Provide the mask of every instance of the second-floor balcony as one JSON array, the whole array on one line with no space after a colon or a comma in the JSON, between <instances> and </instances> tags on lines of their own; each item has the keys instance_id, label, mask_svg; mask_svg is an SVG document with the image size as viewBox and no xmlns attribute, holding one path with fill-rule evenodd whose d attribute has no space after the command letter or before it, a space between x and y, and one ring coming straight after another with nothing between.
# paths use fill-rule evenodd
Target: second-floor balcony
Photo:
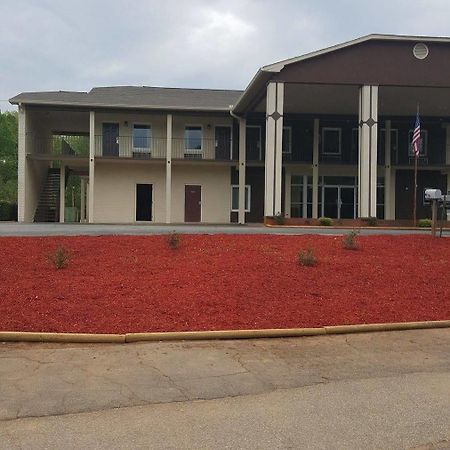
<instances>
[{"instance_id":1,"label":"second-floor balcony","mask_svg":"<svg viewBox=\"0 0 450 450\"><path fill-rule=\"evenodd\" d=\"M228 161L232 160L232 141L228 140L208 139L204 138L196 140L181 138L172 138L170 142L164 137L144 137L99 135L95 137L95 157L114 158L153 159L165 159L169 146L171 149L171 155L172 159L191 159Z\"/></svg>"},{"instance_id":2,"label":"second-floor balcony","mask_svg":"<svg viewBox=\"0 0 450 450\"><path fill-rule=\"evenodd\" d=\"M127 159L165 160L169 143L166 137L144 137L95 135L94 140L95 157L109 159ZM209 138L203 138L197 141L181 138L172 138L170 143L172 159L179 160L238 161L238 142L234 142L230 139L221 140ZM89 158L90 150L90 138L88 134L55 135L48 137L39 137L29 134L27 138L27 153L56 159L60 157L69 158ZM342 146L340 152L330 153L324 153L320 148L319 155L319 165L358 165L357 147L353 144L350 148ZM418 161L418 166L441 166L446 164L446 150L444 145L429 145L422 149ZM391 151L391 166L414 166L415 159L410 146L400 146L395 142ZM283 163L291 163L312 164L312 149L294 147L288 152L283 152ZM265 155L265 149L247 140L247 147L246 158L248 162L264 163ZM377 165L385 165L385 155L384 148L380 145L378 151Z\"/></svg>"}]
</instances>

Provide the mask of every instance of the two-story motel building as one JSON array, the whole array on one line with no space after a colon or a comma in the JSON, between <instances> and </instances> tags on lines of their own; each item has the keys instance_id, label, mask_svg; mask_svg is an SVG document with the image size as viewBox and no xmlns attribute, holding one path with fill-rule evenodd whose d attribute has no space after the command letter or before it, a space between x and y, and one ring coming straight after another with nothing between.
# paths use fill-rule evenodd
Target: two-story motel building
<instances>
[{"instance_id":1,"label":"two-story motel building","mask_svg":"<svg viewBox=\"0 0 450 450\"><path fill-rule=\"evenodd\" d=\"M265 217L281 213L287 217L314 218L325 216L336 218L374 217L391 220L411 218L413 191L413 156L410 143L418 103L422 122L422 130L418 178L419 193L425 186L448 190L450 173L450 38L379 35L370 35L352 41L263 67L258 71L244 91L142 87L99 87L87 92L37 92L20 94L9 101L19 106L18 203L19 221L65 221L65 191L69 177L76 177L81 186L81 220L96 223L127 223L151 221L162 223L202 222L210 223L259 222ZM417 206L419 218L429 214L419 194Z\"/></svg>"}]
</instances>

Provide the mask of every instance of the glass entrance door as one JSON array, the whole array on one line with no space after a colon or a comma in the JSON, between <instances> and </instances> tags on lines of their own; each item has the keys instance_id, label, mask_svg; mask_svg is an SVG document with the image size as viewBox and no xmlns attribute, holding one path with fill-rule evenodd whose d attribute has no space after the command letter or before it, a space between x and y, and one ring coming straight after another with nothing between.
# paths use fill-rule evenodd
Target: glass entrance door
<instances>
[{"instance_id":1,"label":"glass entrance door","mask_svg":"<svg viewBox=\"0 0 450 450\"><path fill-rule=\"evenodd\" d=\"M340 189L340 214L339 218L346 219L351 219L355 218L355 188L353 187L342 186L338 189Z\"/></svg>"},{"instance_id":2,"label":"glass entrance door","mask_svg":"<svg viewBox=\"0 0 450 450\"><path fill-rule=\"evenodd\" d=\"M355 218L355 186L323 186L323 193L322 216L338 219L351 219Z\"/></svg>"},{"instance_id":3,"label":"glass entrance door","mask_svg":"<svg viewBox=\"0 0 450 450\"><path fill-rule=\"evenodd\" d=\"M323 199L323 210L322 215L325 217L334 218L338 218L339 209L338 205L339 205L339 186L324 186Z\"/></svg>"}]
</instances>

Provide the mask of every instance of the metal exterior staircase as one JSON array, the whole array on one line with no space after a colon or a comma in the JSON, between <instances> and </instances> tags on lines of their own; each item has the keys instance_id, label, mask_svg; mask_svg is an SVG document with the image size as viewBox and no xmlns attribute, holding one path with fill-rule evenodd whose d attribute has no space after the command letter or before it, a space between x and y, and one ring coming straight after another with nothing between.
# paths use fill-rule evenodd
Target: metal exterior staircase
<instances>
[{"instance_id":1,"label":"metal exterior staircase","mask_svg":"<svg viewBox=\"0 0 450 450\"><path fill-rule=\"evenodd\" d=\"M48 171L46 182L40 195L34 218L34 222L59 222L60 182L60 168L50 168Z\"/></svg>"}]
</instances>

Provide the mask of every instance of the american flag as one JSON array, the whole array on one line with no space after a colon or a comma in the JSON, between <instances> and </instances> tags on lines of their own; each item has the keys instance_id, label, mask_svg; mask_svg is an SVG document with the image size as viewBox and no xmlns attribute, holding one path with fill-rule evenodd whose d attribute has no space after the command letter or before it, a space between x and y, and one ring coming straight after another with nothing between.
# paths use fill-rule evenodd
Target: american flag
<instances>
[{"instance_id":1,"label":"american flag","mask_svg":"<svg viewBox=\"0 0 450 450\"><path fill-rule=\"evenodd\" d=\"M419 113L417 113L415 125L413 133L412 142L413 152L416 158L417 157L418 157L420 152L421 134L420 120Z\"/></svg>"}]
</instances>

